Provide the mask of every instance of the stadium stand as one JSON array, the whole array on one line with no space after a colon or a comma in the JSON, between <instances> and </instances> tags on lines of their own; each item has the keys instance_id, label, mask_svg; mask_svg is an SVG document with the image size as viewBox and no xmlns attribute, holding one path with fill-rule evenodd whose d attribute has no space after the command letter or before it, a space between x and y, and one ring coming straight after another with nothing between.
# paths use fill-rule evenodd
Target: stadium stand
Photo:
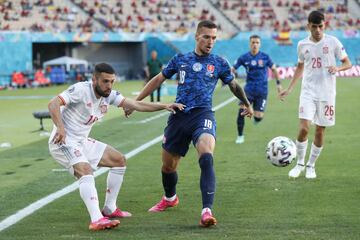
<instances>
[{"instance_id":1,"label":"stadium stand","mask_svg":"<svg viewBox=\"0 0 360 240\"><path fill-rule=\"evenodd\" d=\"M54 32L64 32L81 31L86 32L104 30L102 26L95 21L88 15L83 12L75 5L68 1L58 0L29 0L13 1L5 0L0 2L0 30L15 30L37 32L43 32L47 31Z\"/></svg>"},{"instance_id":2,"label":"stadium stand","mask_svg":"<svg viewBox=\"0 0 360 240\"><path fill-rule=\"evenodd\" d=\"M111 31L136 32L174 32L182 34L195 31L196 25L198 21L208 19L218 23L220 27L225 26L225 32L232 34L236 28L232 24L228 25L226 18L220 13L206 0L183 0L179 1L171 0L164 1L156 0L145 1L145 0L140 1L130 0L132 1L111 0L107 1L91 0L87 1L81 0L71 0L78 6L95 19Z\"/></svg>"},{"instance_id":3,"label":"stadium stand","mask_svg":"<svg viewBox=\"0 0 360 240\"><path fill-rule=\"evenodd\" d=\"M324 1L308 0L254 0L250 1L240 0L211 0L218 8L221 11L232 19L237 19L236 23L242 31L265 30L281 31L300 30L305 30L307 21L306 17L310 11L319 9L325 12L327 17L327 25L329 29L334 30L354 28L359 29L360 17L354 17L349 11L344 1L328 0Z\"/></svg>"},{"instance_id":4,"label":"stadium stand","mask_svg":"<svg viewBox=\"0 0 360 240\"><path fill-rule=\"evenodd\" d=\"M32 85L36 69L42 67L44 61L63 56L78 57L89 61L90 65L99 61L109 61L124 72L123 77L131 79L141 75L140 70L151 50L157 50L159 59L165 63L177 52L192 51L195 45L193 32L199 20L207 19L214 20L220 27L218 42L215 46L214 53L224 56L232 63L240 54L248 50L248 38L252 33L262 36L262 45L278 65L288 67L293 66L296 61L296 43L308 34L305 30L307 13L319 8L326 12L328 32L340 38L346 49L353 63L360 61L360 54L358 46L360 31L360 4L358 0L327 0L323 1L309 0L181 0L32 0L0 0L0 43L0 67L0 86L10 86L13 72L23 72L25 77L31 80L25 86ZM61 84L73 79L80 81L86 79L85 73L76 69L70 71L55 67L45 72L46 78L41 78L40 82L44 82L47 77L54 84ZM128 51L137 56L136 60L127 58ZM62 49L62 51L49 51L53 49ZM85 53L87 49L93 53ZM53 44L50 48L47 44Z\"/></svg>"},{"instance_id":5,"label":"stadium stand","mask_svg":"<svg viewBox=\"0 0 360 240\"><path fill-rule=\"evenodd\" d=\"M329 29L337 29L359 28L360 18L354 16L349 11L345 1L331 0L322 1L310 0L252 0L248 1L242 0L183 0L179 1L171 0L133 0L129 1L115 0L29 0L15 1L3 0L0 4L0 30L29 30L33 32L42 32L46 31L57 32L68 32L79 31L86 32L109 31L138 32L172 32L185 33L194 31L197 21L207 19L217 22L230 36L237 30L243 31L264 30L282 31L297 30L304 30L306 25L306 17L309 12L316 9L320 9L327 13L327 24Z\"/></svg>"},{"instance_id":6,"label":"stadium stand","mask_svg":"<svg viewBox=\"0 0 360 240\"><path fill-rule=\"evenodd\" d=\"M165 1L155 0L146 1L98 0L41 0L33 1L29 0L13 1L5 0L0 2L0 30L16 30L38 32L69 32L78 31L87 32L110 31L137 32L168 32L187 33L195 30L196 24L199 20L209 19L218 23L227 22L206 0L184 0L180 1L170 0ZM216 21L218 17L222 21ZM230 27L232 31L235 29Z\"/></svg>"},{"instance_id":7,"label":"stadium stand","mask_svg":"<svg viewBox=\"0 0 360 240\"><path fill-rule=\"evenodd\" d=\"M74 3L79 6L92 17L96 19L109 29L115 31L119 30L127 32L178 32L182 33L194 30L198 17L195 0L183 1L158 1L154 0L150 1L125 1L113 0L105 1L91 0L87 1L81 0L73 0ZM206 18L211 18L204 9L201 13L201 17Z\"/></svg>"}]
</instances>

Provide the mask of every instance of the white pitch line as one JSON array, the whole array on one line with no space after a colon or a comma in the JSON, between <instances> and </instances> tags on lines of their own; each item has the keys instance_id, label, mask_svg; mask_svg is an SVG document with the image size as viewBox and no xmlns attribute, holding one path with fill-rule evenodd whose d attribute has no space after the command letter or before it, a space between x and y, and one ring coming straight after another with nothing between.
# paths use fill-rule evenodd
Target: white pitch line
<instances>
[{"instance_id":1,"label":"white pitch line","mask_svg":"<svg viewBox=\"0 0 360 240\"><path fill-rule=\"evenodd\" d=\"M163 116L170 114L168 113L170 112L166 111L164 112L163 112L154 116L150 117L140 121L137 122L139 123L146 123L159 118Z\"/></svg>"},{"instance_id":2,"label":"white pitch line","mask_svg":"<svg viewBox=\"0 0 360 240\"><path fill-rule=\"evenodd\" d=\"M211 110L216 111L221 108L225 106L238 98L235 97L233 97L229 99L214 107L213 108L213 109Z\"/></svg>"},{"instance_id":3,"label":"white pitch line","mask_svg":"<svg viewBox=\"0 0 360 240\"><path fill-rule=\"evenodd\" d=\"M24 218L28 216L50 203L78 189L78 181L75 182L67 186L62 189L47 196L37 201L18 211L14 214L6 218L0 222L0 232L9 227L15 224ZM140 146L125 154L126 158L129 159L134 156L150 147L159 142L162 141L163 135L157 137ZM237 98L233 97L229 99L214 107L213 110L215 111L225 106L235 100ZM108 168L101 168L93 173L95 177L96 177L108 171Z\"/></svg>"},{"instance_id":4,"label":"white pitch line","mask_svg":"<svg viewBox=\"0 0 360 240\"><path fill-rule=\"evenodd\" d=\"M124 124L142 124L147 123L151 121L162 117L169 114L169 112L167 111L163 112L162 112L151 117L146 118L142 120L134 121L126 121L122 123Z\"/></svg>"},{"instance_id":5,"label":"white pitch line","mask_svg":"<svg viewBox=\"0 0 360 240\"><path fill-rule=\"evenodd\" d=\"M12 215L0 222L0 232L5 229L13 225L24 218L30 215L39 209L43 207L61 197L78 189L79 184L77 180L75 182L62 189L47 196L31 204ZM129 159L137 154L141 152L162 140L162 135L161 135L146 143L136 148L125 155L127 159ZM96 177L108 171L108 168L101 168L93 173L95 177Z\"/></svg>"},{"instance_id":6,"label":"white pitch line","mask_svg":"<svg viewBox=\"0 0 360 240\"><path fill-rule=\"evenodd\" d=\"M162 117L171 113L168 112L166 111L161 113L160 113L148 118L142 120L136 121L132 121L124 122L124 124L142 124L147 123L151 121ZM237 99L236 97L233 97L218 105L213 108L213 111L215 111L219 109L233 101Z\"/></svg>"}]
</instances>

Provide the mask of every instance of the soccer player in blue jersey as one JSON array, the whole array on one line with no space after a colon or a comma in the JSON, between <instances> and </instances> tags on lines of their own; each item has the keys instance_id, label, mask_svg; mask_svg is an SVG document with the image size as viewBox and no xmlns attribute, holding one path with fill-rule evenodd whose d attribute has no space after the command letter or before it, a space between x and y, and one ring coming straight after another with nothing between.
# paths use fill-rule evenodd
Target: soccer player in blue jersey
<instances>
[{"instance_id":1,"label":"soccer player in blue jersey","mask_svg":"<svg viewBox=\"0 0 360 240\"><path fill-rule=\"evenodd\" d=\"M250 38L250 51L240 56L235 63L232 69L233 73L241 66L245 67L247 75L246 80L246 84L244 88L246 95L253 106L254 112L254 123L256 124L260 122L263 118L267 100L268 90L268 68L270 68L275 76L278 94L282 90L281 85L279 80L279 76L275 65L272 61L270 57L266 54L260 51L261 41L259 35L252 35ZM240 106L238 114L237 121L238 136L235 143L239 144L243 143L245 139L244 138L243 131L245 123L244 115L242 113L244 104L240 101Z\"/></svg>"},{"instance_id":2,"label":"soccer player in blue jersey","mask_svg":"<svg viewBox=\"0 0 360 240\"><path fill-rule=\"evenodd\" d=\"M177 54L171 59L166 67L147 84L138 96L136 100L142 100L162 84L167 78L171 78L176 72L179 76L179 81L177 89L176 103L181 103L186 106L183 112L178 111L175 115L171 115L168 120L167 126L164 131L162 158L162 181L165 194L161 201L148 210L151 212L159 212L175 206L179 203L179 199L176 193L176 186L178 178L177 171L177 167L181 157L184 157L188 151L190 142L192 141L198 153L200 169L201 169L200 184L203 206L200 223L201 226L208 227L216 224L216 219L213 217L211 209L214 201L215 187L215 174L213 166L213 154L215 146L216 127L216 123L212 109L212 99L213 93L219 78L221 79L223 83L228 84L232 93L244 103L244 110L242 114L250 117L253 115L253 111L243 89L234 79L230 66L226 60L210 53L216 40L217 32L217 27L213 22L205 20L199 23L197 27L196 36L196 46L195 51L184 54ZM126 112L127 115L132 112Z\"/></svg>"}]
</instances>

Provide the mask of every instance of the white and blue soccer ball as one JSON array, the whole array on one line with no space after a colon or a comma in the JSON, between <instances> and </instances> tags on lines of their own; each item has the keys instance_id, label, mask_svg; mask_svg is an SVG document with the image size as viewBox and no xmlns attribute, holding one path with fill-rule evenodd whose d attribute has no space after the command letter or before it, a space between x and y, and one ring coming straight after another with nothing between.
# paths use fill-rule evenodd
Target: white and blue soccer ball
<instances>
[{"instance_id":1,"label":"white and blue soccer ball","mask_svg":"<svg viewBox=\"0 0 360 240\"><path fill-rule=\"evenodd\" d=\"M296 157L297 153L295 144L290 138L282 136L280 136L272 139L268 144L266 150L266 156L269 161L275 166L280 167L284 167L290 164Z\"/></svg>"}]
</instances>

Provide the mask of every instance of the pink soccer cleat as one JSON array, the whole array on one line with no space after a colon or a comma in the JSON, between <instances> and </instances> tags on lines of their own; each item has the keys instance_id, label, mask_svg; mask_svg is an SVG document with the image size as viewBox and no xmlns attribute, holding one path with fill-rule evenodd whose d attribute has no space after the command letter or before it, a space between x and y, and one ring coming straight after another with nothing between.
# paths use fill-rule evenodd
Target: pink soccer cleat
<instances>
[{"instance_id":1,"label":"pink soccer cleat","mask_svg":"<svg viewBox=\"0 0 360 240\"><path fill-rule=\"evenodd\" d=\"M200 222L200 226L205 227L209 227L215 225L216 225L217 221L213 216L211 212L212 211L206 211L202 214Z\"/></svg>"},{"instance_id":2,"label":"pink soccer cleat","mask_svg":"<svg viewBox=\"0 0 360 240\"><path fill-rule=\"evenodd\" d=\"M120 221L118 220L110 220L106 217L103 217L97 221L90 223L89 228L89 230L93 231L97 231L102 230L109 229L117 227L120 223Z\"/></svg>"},{"instance_id":3,"label":"pink soccer cleat","mask_svg":"<svg viewBox=\"0 0 360 240\"><path fill-rule=\"evenodd\" d=\"M116 208L116 210L114 212L110 213L108 213L112 211L106 207L102 210L103 217L104 216L108 218L121 218L130 217L133 215L130 212L122 211L118 208Z\"/></svg>"},{"instance_id":4,"label":"pink soccer cleat","mask_svg":"<svg viewBox=\"0 0 360 240\"><path fill-rule=\"evenodd\" d=\"M178 205L179 201L178 195L177 197L176 195L176 199L172 201L169 201L165 199L165 196L161 199L162 200L147 211L152 212L160 212L165 210L170 207L174 207Z\"/></svg>"}]
</instances>

